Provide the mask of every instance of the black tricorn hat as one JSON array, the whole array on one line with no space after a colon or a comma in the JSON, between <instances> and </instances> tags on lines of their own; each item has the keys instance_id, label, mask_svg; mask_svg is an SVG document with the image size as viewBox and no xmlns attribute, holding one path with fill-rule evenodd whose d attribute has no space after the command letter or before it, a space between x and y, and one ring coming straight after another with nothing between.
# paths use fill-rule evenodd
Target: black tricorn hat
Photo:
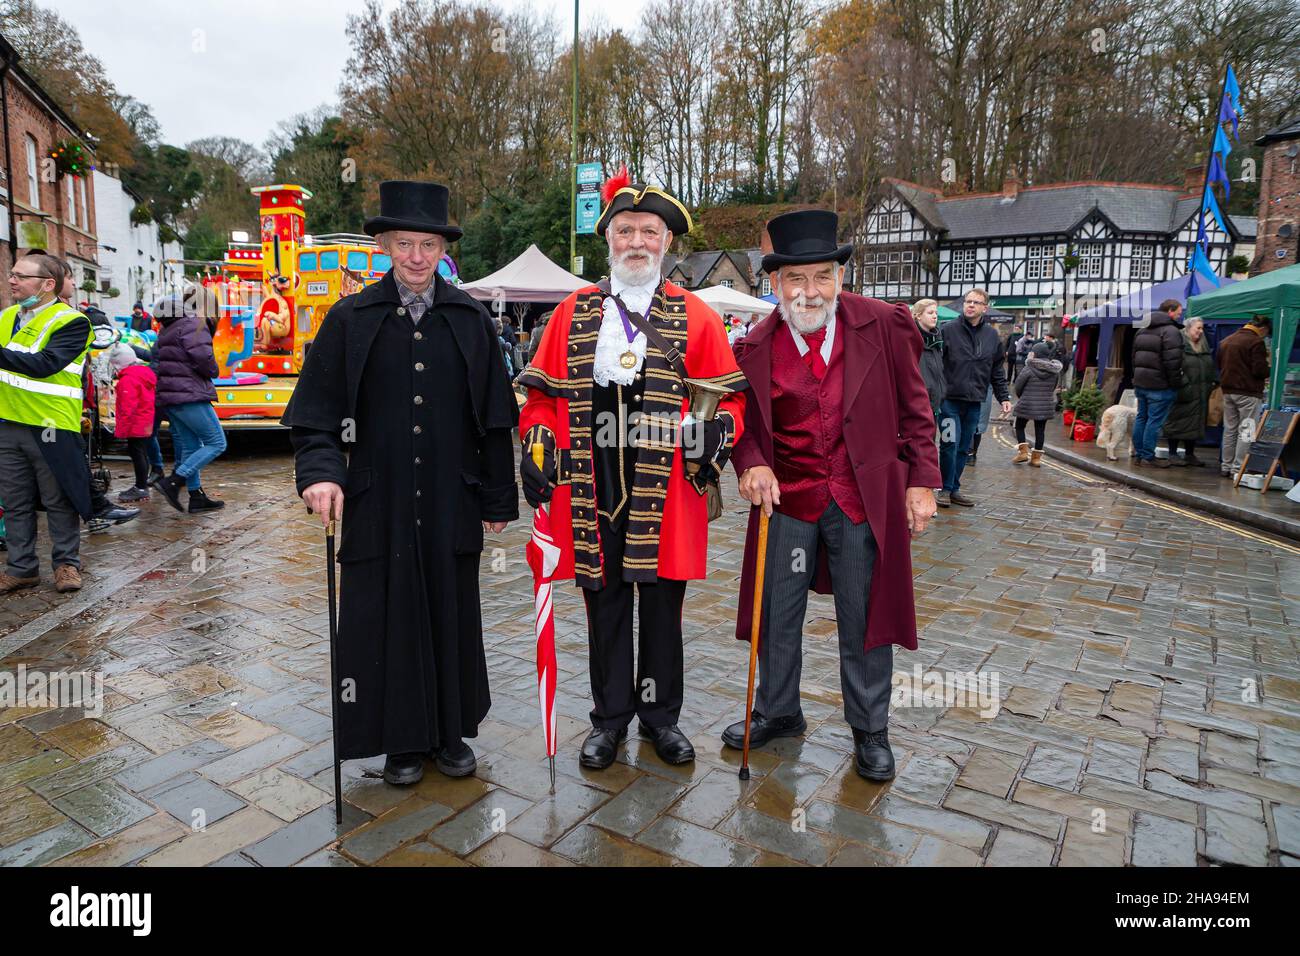
<instances>
[{"instance_id":1,"label":"black tricorn hat","mask_svg":"<svg viewBox=\"0 0 1300 956\"><path fill-rule=\"evenodd\" d=\"M602 188L602 198L606 204L596 224L596 233L604 237L610 220L620 212L644 212L656 214L665 222L667 229L677 236L683 235L692 229L692 220L686 207L675 197L662 188L641 183L631 183L625 165L617 174L606 181Z\"/></svg>"},{"instance_id":2,"label":"black tricorn hat","mask_svg":"<svg viewBox=\"0 0 1300 956\"><path fill-rule=\"evenodd\" d=\"M380 215L367 220L364 225L365 232L372 236L387 231L399 230L439 234L451 242L458 239L464 234L459 227L448 224L449 189L439 183L394 180L380 182Z\"/></svg>"},{"instance_id":3,"label":"black tricorn hat","mask_svg":"<svg viewBox=\"0 0 1300 956\"><path fill-rule=\"evenodd\" d=\"M778 216L768 222L767 229L773 251L763 257L761 266L764 272L771 272L784 265L798 265L832 261L843 265L853 253L853 244L837 244L838 215L832 211L812 209L789 212Z\"/></svg>"}]
</instances>

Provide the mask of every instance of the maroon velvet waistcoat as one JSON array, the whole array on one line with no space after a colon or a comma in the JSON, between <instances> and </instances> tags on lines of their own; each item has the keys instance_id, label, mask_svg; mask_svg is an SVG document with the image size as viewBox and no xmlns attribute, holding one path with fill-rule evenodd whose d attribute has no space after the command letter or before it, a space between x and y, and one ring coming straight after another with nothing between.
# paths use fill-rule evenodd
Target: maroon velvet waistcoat
<instances>
[{"instance_id":1,"label":"maroon velvet waistcoat","mask_svg":"<svg viewBox=\"0 0 1300 956\"><path fill-rule=\"evenodd\" d=\"M771 391L775 470L780 487L781 504L775 510L800 520L816 522L833 499L854 524L867 519L843 439L843 337L846 331L839 322L825 376L819 382L800 353L788 325L783 321L773 336Z\"/></svg>"}]
</instances>

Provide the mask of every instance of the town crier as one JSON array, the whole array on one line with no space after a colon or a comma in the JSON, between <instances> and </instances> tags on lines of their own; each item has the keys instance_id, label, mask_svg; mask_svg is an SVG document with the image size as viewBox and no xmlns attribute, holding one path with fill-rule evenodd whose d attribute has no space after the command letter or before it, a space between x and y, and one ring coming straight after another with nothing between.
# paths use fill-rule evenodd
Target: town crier
<instances>
[{"instance_id":1,"label":"town crier","mask_svg":"<svg viewBox=\"0 0 1300 956\"><path fill-rule=\"evenodd\" d=\"M806 210L779 215L767 224L772 250L761 263L771 278L779 306L736 345L737 360L749 384L743 433L730 458L740 478L740 494L752 503L743 564L736 637L750 639L760 506L770 517L759 647L760 681L751 720L750 745L759 747L774 737L799 735L807 728L799 700L803 627L809 589L834 594L845 718L853 730L857 773L870 780L888 780L895 772L887 735L893 645L917 648L909 537L923 531L937 507L931 490L940 483L933 414L918 364L922 341L908 308L842 291L844 268L853 246L837 244L838 216L826 210ZM723 743L738 749L744 744L743 719L724 730Z\"/></svg>"},{"instance_id":2,"label":"town crier","mask_svg":"<svg viewBox=\"0 0 1300 956\"><path fill-rule=\"evenodd\" d=\"M339 756L344 759L386 754L384 780L404 786L420 781L426 754L444 775L460 777L475 773L476 757L464 738L473 738L490 705L479 593L479 562L486 531L498 533L519 514L514 454L518 409L490 316L479 303L438 276L437 267L449 241L459 238L462 230L448 223L448 189L435 183L392 181L380 183L380 213L363 226L393 263L381 280L340 300L329 310L305 358L301 376L281 421L292 428L298 492L322 521L342 517L338 562L342 565L338 638Z\"/></svg>"},{"instance_id":3,"label":"town crier","mask_svg":"<svg viewBox=\"0 0 1300 956\"><path fill-rule=\"evenodd\" d=\"M683 699L682 610L687 581L705 577L708 513L707 484L716 480L742 430L744 379L737 367L720 318L691 293L661 279L662 260L674 237L691 229L690 215L678 199L658 187L629 183L625 172L605 183L596 231L609 242L610 280L575 291L555 309L532 361L516 380L529 391L519 422L523 446L521 473L526 499L535 508L548 500L554 537L563 554L554 578L576 578L587 608L593 729L581 748L580 765L599 770L611 765L634 714L661 759L674 765L694 760L694 749L677 725ZM683 419L689 408L685 377L705 380L725 391L713 420ZM639 598L639 661L633 666L633 591ZM529 449L538 443L546 450L541 470L534 465Z\"/></svg>"}]
</instances>

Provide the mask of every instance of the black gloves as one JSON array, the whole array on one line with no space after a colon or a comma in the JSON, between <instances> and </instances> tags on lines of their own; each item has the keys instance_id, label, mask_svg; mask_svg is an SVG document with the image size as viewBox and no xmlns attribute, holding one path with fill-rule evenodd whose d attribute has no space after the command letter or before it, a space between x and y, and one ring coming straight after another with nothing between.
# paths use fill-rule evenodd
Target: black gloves
<instances>
[{"instance_id":1,"label":"black gloves","mask_svg":"<svg viewBox=\"0 0 1300 956\"><path fill-rule=\"evenodd\" d=\"M535 509L550 501L553 493L552 483L556 476L555 452L549 448L545 453L542 467L540 471L534 463L529 445L524 445L520 468L520 474L526 500L531 507Z\"/></svg>"},{"instance_id":2,"label":"black gloves","mask_svg":"<svg viewBox=\"0 0 1300 956\"><path fill-rule=\"evenodd\" d=\"M683 460L703 463L712 461L726 442L726 430L725 423L720 417L704 422L693 421L682 427Z\"/></svg>"}]
</instances>

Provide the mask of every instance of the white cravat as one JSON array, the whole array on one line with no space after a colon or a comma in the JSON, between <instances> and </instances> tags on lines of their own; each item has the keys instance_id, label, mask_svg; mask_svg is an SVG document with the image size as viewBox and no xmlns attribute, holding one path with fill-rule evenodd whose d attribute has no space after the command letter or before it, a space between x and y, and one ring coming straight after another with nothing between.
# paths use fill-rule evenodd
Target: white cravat
<instances>
[{"instance_id":1,"label":"white cravat","mask_svg":"<svg viewBox=\"0 0 1300 956\"><path fill-rule=\"evenodd\" d=\"M832 315L824 327L826 332L820 351L824 362L828 367L834 342L836 326L836 316ZM801 357L806 356L809 350L809 346L802 335L791 323L789 327Z\"/></svg>"},{"instance_id":2,"label":"white cravat","mask_svg":"<svg viewBox=\"0 0 1300 956\"><path fill-rule=\"evenodd\" d=\"M646 336L633 326L633 330L637 333L630 343L620 312L611 297L605 297L601 326L599 332L594 360L593 377L597 385L605 386L611 382L625 386L632 385L635 375L643 366L647 345ZM660 281L656 278L644 285L634 286L624 283L616 276L611 276L611 290L620 297L629 310L647 315ZM629 350L636 356L636 364L631 368L622 367L620 357Z\"/></svg>"}]
</instances>

